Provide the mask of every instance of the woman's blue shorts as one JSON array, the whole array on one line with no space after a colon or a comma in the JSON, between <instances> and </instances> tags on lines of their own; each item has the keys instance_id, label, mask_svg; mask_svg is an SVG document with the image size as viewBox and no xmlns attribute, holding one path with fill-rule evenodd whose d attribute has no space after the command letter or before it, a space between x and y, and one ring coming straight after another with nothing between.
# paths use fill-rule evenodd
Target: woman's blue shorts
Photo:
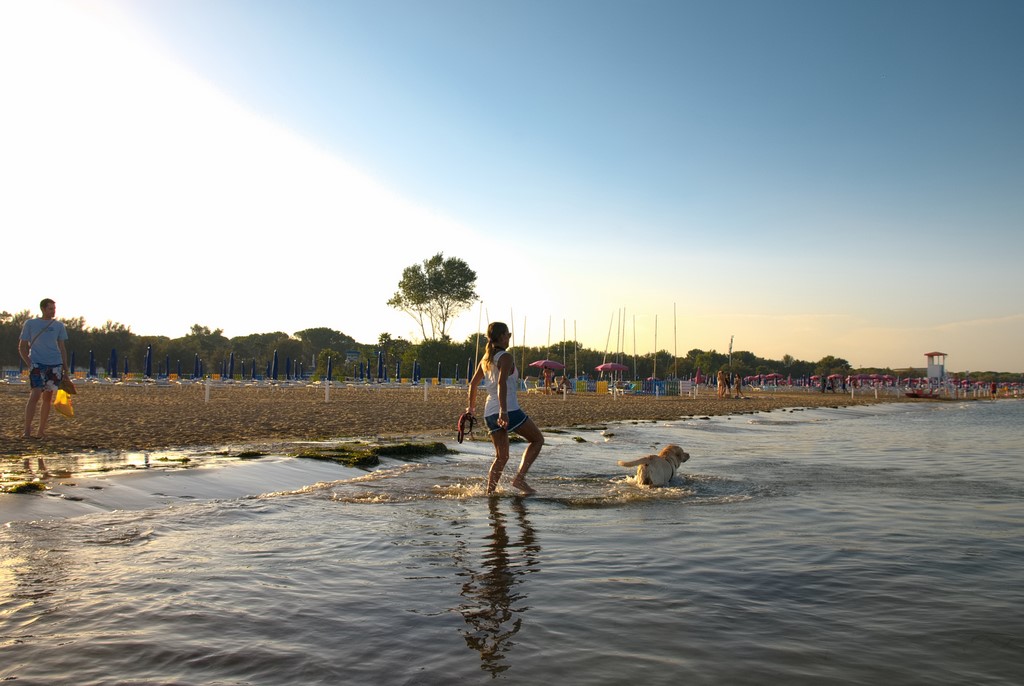
<instances>
[{"instance_id":1,"label":"woman's blue shorts","mask_svg":"<svg viewBox=\"0 0 1024 686\"><path fill-rule=\"evenodd\" d=\"M508 424L505 429L508 431L514 431L529 418L521 409L516 409L508 413ZM485 416L485 422L488 428L488 433L491 434L503 429L498 424L498 414Z\"/></svg>"}]
</instances>

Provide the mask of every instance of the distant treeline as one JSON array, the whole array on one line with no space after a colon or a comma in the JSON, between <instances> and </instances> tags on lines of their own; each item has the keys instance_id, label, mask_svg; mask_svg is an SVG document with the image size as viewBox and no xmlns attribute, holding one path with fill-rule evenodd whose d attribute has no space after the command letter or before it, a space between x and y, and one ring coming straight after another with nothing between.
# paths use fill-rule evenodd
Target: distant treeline
<instances>
[{"instance_id":1,"label":"distant treeline","mask_svg":"<svg viewBox=\"0 0 1024 686\"><path fill-rule=\"evenodd\" d=\"M98 367L104 374L113 349L117 352L119 374L123 373L126 359L131 373L142 373L147 351L151 345L153 376L179 372L191 377L198 355L204 375L220 374L233 354L235 377L250 376L255 363L257 375L263 377L277 352L280 376L284 377L287 360L294 371L316 378L325 376L328 356L331 360L335 379L357 376L361 361L364 371L376 377L379 354L391 379L399 368L403 377L411 377L414 363L418 363L423 377L463 378L482 352L485 340L474 335L461 342L436 340L414 343L382 333L376 343L360 343L344 333L325 327L307 329L293 333L275 332L226 338L221 330L195 324L188 335L173 339L163 336L143 336L133 333L128 326L109 321L100 327L87 327L83 318L60 319L68 330L67 352L75 354L76 370L87 370L91 351ZM627 379L664 378L692 378L699 369L704 376L724 369L743 376L777 373L795 380L821 374L877 373L898 376L923 376L925 369L854 368L843 358L827 356L815 362L800 360L786 354L780 361L762 358L749 351L733 351L732 356L712 350L692 349L677 358L666 350L634 356L625 352L599 351L582 347L573 341L561 341L551 345L511 349L522 375L536 376L539 370L528 365L543 358L565 364L568 376L599 376L593 368L605 362L618 362L630 368L622 376ZM19 368L18 341L24 320L37 315L26 310L13 315L0 311L0 367ZM981 381L1017 379L1018 374L972 371L970 378Z\"/></svg>"}]
</instances>

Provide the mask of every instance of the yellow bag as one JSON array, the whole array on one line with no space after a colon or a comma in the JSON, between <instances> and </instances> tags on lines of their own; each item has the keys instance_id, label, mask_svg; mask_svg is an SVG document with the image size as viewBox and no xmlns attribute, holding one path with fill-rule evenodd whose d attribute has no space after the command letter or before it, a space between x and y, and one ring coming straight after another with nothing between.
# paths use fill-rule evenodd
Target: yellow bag
<instances>
[{"instance_id":1,"label":"yellow bag","mask_svg":"<svg viewBox=\"0 0 1024 686\"><path fill-rule=\"evenodd\" d=\"M64 389L60 389L56 392L53 405L57 412L69 418L74 416L74 412L70 395Z\"/></svg>"}]
</instances>

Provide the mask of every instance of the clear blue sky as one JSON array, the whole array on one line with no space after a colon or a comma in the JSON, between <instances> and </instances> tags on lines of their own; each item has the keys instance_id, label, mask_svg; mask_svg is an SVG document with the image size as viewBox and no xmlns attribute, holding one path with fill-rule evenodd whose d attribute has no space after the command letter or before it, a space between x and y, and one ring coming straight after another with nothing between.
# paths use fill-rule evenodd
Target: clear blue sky
<instances>
[{"instance_id":1,"label":"clear blue sky","mask_svg":"<svg viewBox=\"0 0 1024 686\"><path fill-rule=\"evenodd\" d=\"M72 285L41 285L27 260L7 260L14 271L0 308L15 312L53 296L62 315L124 322L137 333L181 336L196 322L234 334L330 326L370 343L382 332L417 339L413 319L386 307L404 268L439 251L465 259L478 273L484 316L509 320L530 346L573 336L591 348L666 349L744 349L771 358L841 356L858 366L921 366L924 351L947 351L950 369L1022 371L1024 216L1024 2L258 2L250 0L85 1L0 4L0 78L15 111L0 115L0 143L15 149L0 165L16 200L0 210L0 222L17 230L27 247L51 235L82 261ZM474 309L454 322L456 339L475 332L482 313Z\"/></svg>"}]
</instances>

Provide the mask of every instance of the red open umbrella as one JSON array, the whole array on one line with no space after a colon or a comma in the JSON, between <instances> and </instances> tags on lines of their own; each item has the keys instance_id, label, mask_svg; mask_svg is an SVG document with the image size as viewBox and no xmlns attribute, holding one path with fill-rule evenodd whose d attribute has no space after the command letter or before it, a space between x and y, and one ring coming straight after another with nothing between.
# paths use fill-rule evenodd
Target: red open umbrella
<instances>
[{"instance_id":1,"label":"red open umbrella","mask_svg":"<svg viewBox=\"0 0 1024 686\"><path fill-rule=\"evenodd\" d=\"M565 365L556 361L544 359L531 362L528 366L548 369L559 370L564 369Z\"/></svg>"},{"instance_id":2,"label":"red open umbrella","mask_svg":"<svg viewBox=\"0 0 1024 686\"><path fill-rule=\"evenodd\" d=\"M628 366L613 362L607 362L609 363L604 363L595 367L595 370L602 372L626 371L630 368Z\"/></svg>"}]
</instances>

